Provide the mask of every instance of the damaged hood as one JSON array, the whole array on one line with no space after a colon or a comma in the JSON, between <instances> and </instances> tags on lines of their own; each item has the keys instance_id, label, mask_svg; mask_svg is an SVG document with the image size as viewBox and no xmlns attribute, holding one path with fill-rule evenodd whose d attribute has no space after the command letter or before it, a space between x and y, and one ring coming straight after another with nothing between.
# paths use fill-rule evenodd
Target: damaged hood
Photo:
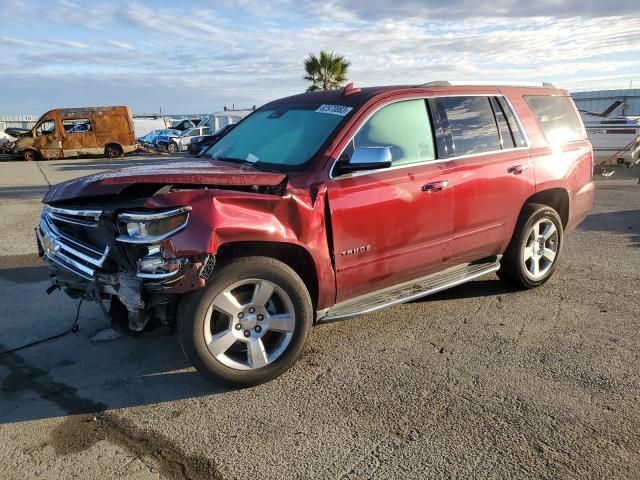
<instances>
[{"instance_id":1,"label":"damaged hood","mask_svg":"<svg viewBox=\"0 0 640 480\"><path fill-rule=\"evenodd\" d=\"M151 164L108 171L67 181L50 187L43 200L44 203L52 203L71 199L113 195L117 195L129 186L136 184L152 184L160 186L169 185L198 185L215 187L236 186L276 186L282 183L286 178L286 174L260 171L248 166L232 166L217 163L213 160L200 160L196 161L180 161L161 164Z\"/></svg>"}]
</instances>

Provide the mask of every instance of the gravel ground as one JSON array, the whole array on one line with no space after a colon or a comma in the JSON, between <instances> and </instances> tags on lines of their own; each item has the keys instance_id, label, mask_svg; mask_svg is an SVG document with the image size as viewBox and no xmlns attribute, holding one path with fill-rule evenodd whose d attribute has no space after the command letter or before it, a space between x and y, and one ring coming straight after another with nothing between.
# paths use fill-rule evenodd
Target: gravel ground
<instances>
[{"instance_id":1,"label":"gravel ground","mask_svg":"<svg viewBox=\"0 0 640 480\"><path fill-rule=\"evenodd\" d=\"M235 390L209 385L187 364L174 337L129 339L92 345L90 337L108 324L93 304L82 306L80 332L0 358L0 479L61 478L346 478L640 478L640 335L640 187L634 170L598 179L596 205L590 217L566 239L563 258L551 282L536 290L523 292L506 289L493 274L422 301L397 306L370 315L313 329L305 354L289 372L264 386ZM61 331L71 324L77 305L59 292L46 296L46 272L36 257L33 230L46 184L108 167L109 162L92 160L0 164L5 173L0 181L0 287L1 349ZM136 157L118 163L155 161Z\"/></svg>"}]
</instances>

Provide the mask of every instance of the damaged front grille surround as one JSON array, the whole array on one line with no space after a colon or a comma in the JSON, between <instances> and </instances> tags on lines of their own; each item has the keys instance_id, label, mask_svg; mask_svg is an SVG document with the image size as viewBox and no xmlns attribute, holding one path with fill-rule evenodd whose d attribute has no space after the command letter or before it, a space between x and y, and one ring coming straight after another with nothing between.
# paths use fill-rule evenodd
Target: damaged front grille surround
<instances>
[{"instance_id":1,"label":"damaged front grille surround","mask_svg":"<svg viewBox=\"0 0 640 480\"><path fill-rule=\"evenodd\" d=\"M165 256L161 241L186 227L191 207L181 207L155 212L146 211L118 213L111 210L63 208L45 205L42 212L40 223L36 228L40 255L50 262L57 272L51 278L55 286L62 287L71 296L81 293L99 302L108 295L112 297L109 317L114 325L126 326L125 331L141 332L152 319L165 318L170 310L165 304L175 298L173 292L183 292L198 285L198 274L212 269L215 260L206 262L209 268L205 269L200 259Z\"/></svg>"},{"instance_id":2,"label":"damaged front grille surround","mask_svg":"<svg viewBox=\"0 0 640 480\"><path fill-rule=\"evenodd\" d=\"M103 246L92 245L85 239L64 230L63 224L75 228L92 230L99 229L101 217L105 211L97 209L83 209L63 208L46 205L42 212L40 223L36 229L36 233L41 251L41 255L56 265L87 280L93 281L96 277L96 271L103 267L111 251L108 239ZM122 213L117 216L117 229L119 233L115 240L123 244L133 244L143 247L148 245L147 254L136 261L137 270L135 275L140 279L160 281L175 278L181 271L186 259L164 258L160 249L161 241L186 227L191 207L186 206L158 212L142 212ZM106 236L102 231L94 234Z\"/></svg>"},{"instance_id":3,"label":"damaged front grille surround","mask_svg":"<svg viewBox=\"0 0 640 480\"><path fill-rule=\"evenodd\" d=\"M102 250L64 232L54 221L79 225L90 228L98 228L97 220L102 212L97 210L79 210L59 209L47 206L43 210L40 225L35 229L42 255L57 265L78 275L87 280L95 279L96 270L102 267L109 254L109 247L105 246Z\"/></svg>"}]
</instances>

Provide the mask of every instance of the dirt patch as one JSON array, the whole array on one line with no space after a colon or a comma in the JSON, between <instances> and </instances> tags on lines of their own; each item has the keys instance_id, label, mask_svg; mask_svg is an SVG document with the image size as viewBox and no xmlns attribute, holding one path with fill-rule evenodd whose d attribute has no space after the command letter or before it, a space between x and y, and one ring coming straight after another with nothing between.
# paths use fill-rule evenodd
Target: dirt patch
<instances>
[{"instance_id":1,"label":"dirt patch","mask_svg":"<svg viewBox=\"0 0 640 480\"><path fill-rule=\"evenodd\" d=\"M171 479L187 479L191 480L222 479L223 477L212 460L202 456L189 456L177 447L166 437L150 430L142 429L131 422L112 413L105 412L94 415L81 415L69 417L52 432L51 443L57 455L67 455L84 451L101 441L106 441L124 448L135 458L139 458L151 469L157 469L161 476Z\"/></svg>"},{"instance_id":2,"label":"dirt patch","mask_svg":"<svg viewBox=\"0 0 640 480\"><path fill-rule=\"evenodd\" d=\"M106 440L127 450L136 458L140 459L151 468L156 468L163 477L171 479L187 479L191 480L222 479L213 461L204 457L187 455L166 437L152 431L141 428L129 421L109 412L105 412L107 405L78 395L78 388L53 380L48 371L30 365L19 355L13 353L0 356L0 364L10 371L0 386L0 393L4 396L11 396L27 390L33 391L42 398L55 404L69 414L82 414L70 416L54 429L51 436L51 443L57 455L67 455L84 451L101 441ZM0 350L5 350L5 346L0 343ZM0 417L1 422L7 421Z\"/></svg>"}]
</instances>

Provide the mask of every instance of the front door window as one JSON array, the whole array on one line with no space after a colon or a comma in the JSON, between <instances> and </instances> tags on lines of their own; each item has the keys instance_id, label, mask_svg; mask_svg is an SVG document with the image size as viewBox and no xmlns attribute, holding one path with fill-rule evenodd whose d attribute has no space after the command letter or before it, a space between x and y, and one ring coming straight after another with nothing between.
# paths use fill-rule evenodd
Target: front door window
<instances>
[{"instance_id":1,"label":"front door window","mask_svg":"<svg viewBox=\"0 0 640 480\"><path fill-rule=\"evenodd\" d=\"M340 161L348 161L355 147L390 147L393 166L432 161L436 158L430 120L424 99L395 102L380 109L363 125L341 157Z\"/></svg>"},{"instance_id":2,"label":"front door window","mask_svg":"<svg viewBox=\"0 0 640 480\"><path fill-rule=\"evenodd\" d=\"M53 120L45 120L37 126L36 131L36 136L40 136L49 135L55 132L55 121Z\"/></svg>"}]
</instances>

